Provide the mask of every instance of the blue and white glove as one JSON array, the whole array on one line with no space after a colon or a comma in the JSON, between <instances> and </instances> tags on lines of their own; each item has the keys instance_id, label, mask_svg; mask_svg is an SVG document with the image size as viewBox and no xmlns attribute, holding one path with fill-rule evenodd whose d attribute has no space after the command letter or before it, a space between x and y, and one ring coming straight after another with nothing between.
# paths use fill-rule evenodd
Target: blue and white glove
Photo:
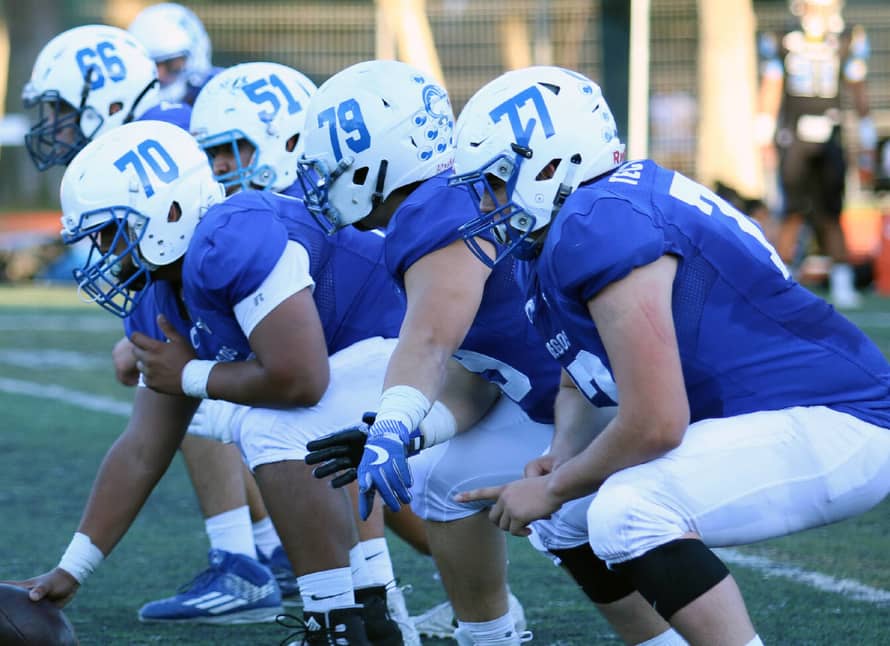
<instances>
[{"instance_id":1,"label":"blue and white glove","mask_svg":"<svg viewBox=\"0 0 890 646\"><path fill-rule=\"evenodd\" d=\"M410 503L412 496L410 489L413 483L412 475L407 462L408 457L417 453L421 447L421 437L419 431L410 432L403 423L392 420L378 420L370 427L362 458L358 466L357 477L359 488L359 515L365 521L372 511L375 491L379 492L385 504L393 511L398 511L401 505Z\"/></svg>"}]
</instances>

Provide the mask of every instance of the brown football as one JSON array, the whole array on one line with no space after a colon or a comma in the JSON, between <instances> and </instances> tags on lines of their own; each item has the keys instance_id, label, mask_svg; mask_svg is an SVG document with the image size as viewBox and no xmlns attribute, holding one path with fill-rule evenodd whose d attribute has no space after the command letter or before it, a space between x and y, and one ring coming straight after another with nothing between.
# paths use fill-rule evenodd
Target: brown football
<instances>
[{"instance_id":1,"label":"brown football","mask_svg":"<svg viewBox=\"0 0 890 646\"><path fill-rule=\"evenodd\" d=\"M6 584L0 584L0 643L4 646L77 646L78 642L72 625L63 612L49 601L32 602L26 589Z\"/></svg>"}]
</instances>

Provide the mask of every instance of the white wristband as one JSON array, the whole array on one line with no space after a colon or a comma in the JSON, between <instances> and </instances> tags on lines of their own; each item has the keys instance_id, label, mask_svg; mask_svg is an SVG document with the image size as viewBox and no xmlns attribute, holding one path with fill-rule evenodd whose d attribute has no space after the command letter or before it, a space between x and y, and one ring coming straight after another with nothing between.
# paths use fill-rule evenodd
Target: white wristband
<instances>
[{"instance_id":1,"label":"white wristband","mask_svg":"<svg viewBox=\"0 0 890 646\"><path fill-rule=\"evenodd\" d=\"M181 386L184 394L191 397L203 399L208 399L207 389L210 373L213 368L218 362L209 360L200 360L194 359L187 362L183 368L181 376Z\"/></svg>"},{"instance_id":2,"label":"white wristband","mask_svg":"<svg viewBox=\"0 0 890 646\"><path fill-rule=\"evenodd\" d=\"M72 539L68 547L61 558L58 567L69 573L81 584L98 566L104 560L104 556L100 549L93 544L87 535L77 532Z\"/></svg>"},{"instance_id":3,"label":"white wristband","mask_svg":"<svg viewBox=\"0 0 890 646\"><path fill-rule=\"evenodd\" d=\"M454 416L448 407L440 401L435 401L430 410L418 427L423 438L423 448L427 448L445 442L455 435L457 431L457 424Z\"/></svg>"},{"instance_id":4,"label":"white wristband","mask_svg":"<svg viewBox=\"0 0 890 646\"><path fill-rule=\"evenodd\" d=\"M403 423L410 433L418 427L430 409L430 402L424 394L415 388L407 385L397 385L387 389L382 393L376 417L377 420L393 420Z\"/></svg>"}]
</instances>

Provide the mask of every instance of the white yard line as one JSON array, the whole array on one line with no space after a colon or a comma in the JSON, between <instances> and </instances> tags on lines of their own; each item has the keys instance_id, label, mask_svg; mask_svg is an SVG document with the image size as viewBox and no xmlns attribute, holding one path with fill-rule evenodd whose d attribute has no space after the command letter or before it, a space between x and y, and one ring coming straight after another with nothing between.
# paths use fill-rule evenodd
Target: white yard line
<instances>
[{"instance_id":1,"label":"white yard line","mask_svg":"<svg viewBox=\"0 0 890 646\"><path fill-rule=\"evenodd\" d=\"M734 549L723 548L715 550L722 559L731 564L741 566L759 571L767 577L777 577L803 584L821 591L838 594L849 599L883 605L890 604L890 591L872 587L851 579L840 579L827 575L774 561L765 557L741 553Z\"/></svg>"},{"instance_id":2,"label":"white yard line","mask_svg":"<svg viewBox=\"0 0 890 646\"><path fill-rule=\"evenodd\" d=\"M121 320L113 316L93 315L65 315L61 314L39 315L0 314L0 331L55 331L64 332L68 331L89 332L106 332L118 330L123 334L123 325Z\"/></svg>"},{"instance_id":3,"label":"white yard line","mask_svg":"<svg viewBox=\"0 0 890 646\"><path fill-rule=\"evenodd\" d=\"M69 370L100 370L104 367L111 367L111 359L109 353L101 354L92 354L75 351L61 350L49 348L42 349L30 348L15 349L11 348L0 348L0 364L4 364L33 369L46 369L57 368Z\"/></svg>"},{"instance_id":4,"label":"white yard line","mask_svg":"<svg viewBox=\"0 0 890 646\"><path fill-rule=\"evenodd\" d=\"M0 377L0 391L11 394L24 395L53 400L92 411L129 417L131 410L131 404L116 399L75 390L54 384L44 384L15 379Z\"/></svg>"}]
</instances>

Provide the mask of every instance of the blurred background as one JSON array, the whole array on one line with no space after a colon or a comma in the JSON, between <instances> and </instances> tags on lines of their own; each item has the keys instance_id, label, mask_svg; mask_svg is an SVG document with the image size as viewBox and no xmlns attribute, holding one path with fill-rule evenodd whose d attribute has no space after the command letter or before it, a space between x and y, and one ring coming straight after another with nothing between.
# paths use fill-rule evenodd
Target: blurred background
<instances>
[{"instance_id":1,"label":"blurred background","mask_svg":"<svg viewBox=\"0 0 890 646\"><path fill-rule=\"evenodd\" d=\"M183 2L201 18L212 40L214 65L224 66L251 61L276 61L299 69L318 84L347 65L370 58L399 58L429 71L444 81L457 113L474 91L503 71L532 64L554 64L575 69L600 82L632 158L650 157L711 186L729 187L743 209L764 203L759 218L769 234L771 214L781 207L772 167L755 135L761 63L758 57L758 35L785 30L794 23L788 0L346 0L304 1L188 0ZM38 174L21 143L30 121L21 103L21 92L38 52L53 36L73 26L100 22L126 28L139 11L153 2L135 0L4 0L0 6L0 281L12 282L60 278L51 269L58 255L58 190L63 168ZM860 185L855 162L859 149L855 113L844 93L844 143L850 163L843 225L860 284L870 284L873 266L881 258L883 233L890 235L888 196ZM890 136L890 4L885 0L849 0L842 4L846 24L865 26L870 43L867 89L880 142Z\"/></svg>"}]
</instances>

